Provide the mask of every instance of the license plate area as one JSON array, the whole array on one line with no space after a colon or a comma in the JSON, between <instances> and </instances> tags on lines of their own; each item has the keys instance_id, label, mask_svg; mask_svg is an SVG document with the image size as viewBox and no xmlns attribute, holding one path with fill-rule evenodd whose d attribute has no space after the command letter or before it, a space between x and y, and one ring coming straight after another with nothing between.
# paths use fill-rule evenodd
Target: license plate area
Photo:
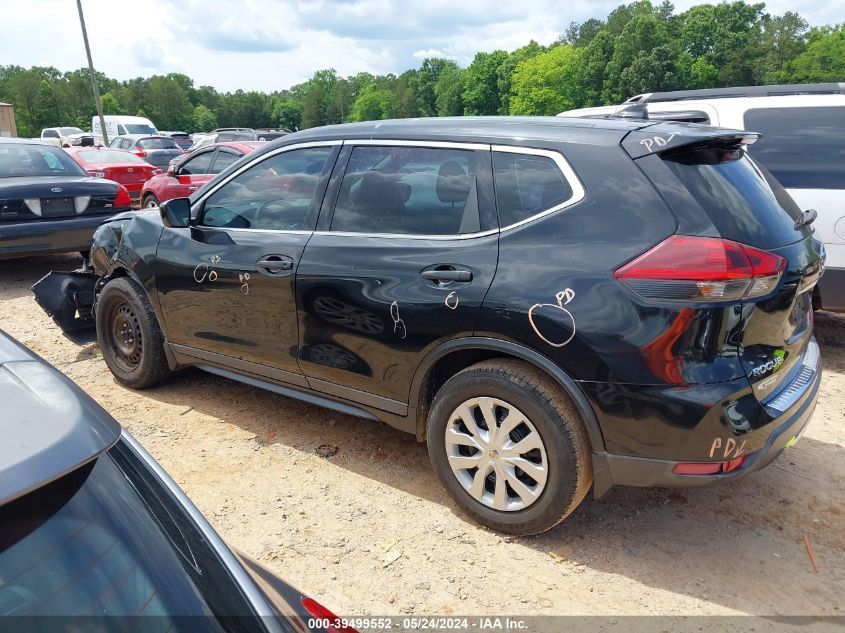
<instances>
[{"instance_id":1,"label":"license plate area","mask_svg":"<svg viewBox=\"0 0 845 633\"><path fill-rule=\"evenodd\" d=\"M65 217L76 215L74 201L74 197L58 197L52 198L41 199L41 210L43 218Z\"/></svg>"}]
</instances>

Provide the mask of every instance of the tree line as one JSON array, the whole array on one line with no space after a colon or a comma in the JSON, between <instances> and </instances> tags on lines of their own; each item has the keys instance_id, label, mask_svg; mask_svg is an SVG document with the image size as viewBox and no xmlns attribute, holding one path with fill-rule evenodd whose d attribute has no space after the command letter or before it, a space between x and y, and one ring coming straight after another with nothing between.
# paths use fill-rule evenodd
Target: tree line
<instances>
[{"instance_id":1,"label":"tree line","mask_svg":"<svg viewBox=\"0 0 845 633\"><path fill-rule=\"evenodd\" d=\"M364 72L343 78L333 69L319 70L306 82L270 93L239 90L223 93L210 86L195 86L191 77L178 73L119 81L98 72L97 79L105 113L147 116L164 130L207 131L216 127L285 127L293 130L341 122L411 117L505 114L520 115L550 115L572 108L617 103L635 94L654 91L781 83L845 81L845 24L810 27L798 13L768 14L764 3L750 4L740 1L698 5L678 14L669 0L657 5L643 0L616 7L605 20L589 19L582 23L571 22L555 43L544 47L533 41L514 51L479 52L466 68L449 59L431 58L400 74L375 75ZM63 73L52 67L0 66L0 100L14 104L19 136L38 136L42 127L74 125L88 130L95 111L87 68Z\"/></svg>"}]
</instances>

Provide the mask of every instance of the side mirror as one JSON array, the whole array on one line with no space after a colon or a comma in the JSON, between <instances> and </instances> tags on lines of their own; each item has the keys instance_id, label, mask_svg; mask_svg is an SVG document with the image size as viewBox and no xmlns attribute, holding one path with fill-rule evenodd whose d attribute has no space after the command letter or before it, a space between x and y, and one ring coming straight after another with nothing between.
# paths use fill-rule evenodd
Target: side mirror
<instances>
[{"instance_id":1,"label":"side mirror","mask_svg":"<svg viewBox=\"0 0 845 633\"><path fill-rule=\"evenodd\" d=\"M169 164L166 173L170 176L175 176L177 167L175 164Z\"/></svg>"},{"instance_id":2,"label":"side mirror","mask_svg":"<svg viewBox=\"0 0 845 633\"><path fill-rule=\"evenodd\" d=\"M176 198L166 201L160 205L159 209L163 224L167 227L172 228L185 228L190 225L191 213L191 204L189 198Z\"/></svg>"}]
</instances>

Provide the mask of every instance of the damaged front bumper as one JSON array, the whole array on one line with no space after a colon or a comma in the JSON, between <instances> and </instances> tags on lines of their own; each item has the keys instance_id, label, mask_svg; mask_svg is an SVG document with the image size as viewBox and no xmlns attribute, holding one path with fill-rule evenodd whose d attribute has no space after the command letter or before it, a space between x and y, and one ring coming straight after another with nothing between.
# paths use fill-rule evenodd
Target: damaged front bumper
<instances>
[{"instance_id":1,"label":"damaged front bumper","mask_svg":"<svg viewBox=\"0 0 845 633\"><path fill-rule=\"evenodd\" d=\"M123 225L134 216L131 212L119 214L100 224L94 234L90 252L90 263L86 263L82 269L74 271L52 271L35 283L31 288L38 304L67 335L95 328L95 316L94 312L98 285L103 277L109 274L110 265L116 258L122 235Z\"/></svg>"},{"instance_id":2,"label":"damaged front bumper","mask_svg":"<svg viewBox=\"0 0 845 633\"><path fill-rule=\"evenodd\" d=\"M41 307L65 333L74 333L95 328L94 308L96 284L99 278L94 272L82 271L63 272L51 271L32 286L36 301Z\"/></svg>"}]
</instances>

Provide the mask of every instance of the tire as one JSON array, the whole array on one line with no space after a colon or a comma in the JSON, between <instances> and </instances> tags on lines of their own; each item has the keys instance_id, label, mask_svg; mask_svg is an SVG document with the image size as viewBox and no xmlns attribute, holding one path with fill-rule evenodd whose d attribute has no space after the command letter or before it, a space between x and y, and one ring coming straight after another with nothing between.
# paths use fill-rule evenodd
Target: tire
<instances>
[{"instance_id":1,"label":"tire","mask_svg":"<svg viewBox=\"0 0 845 633\"><path fill-rule=\"evenodd\" d=\"M99 295L96 304L96 329L98 343L106 363L114 375L122 384L135 389L150 387L169 377L172 372L168 365L164 351L164 338L146 294L135 281L127 277L119 277L108 282Z\"/></svg>"},{"instance_id":2,"label":"tire","mask_svg":"<svg viewBox=\"0 0 845 633\"><path fill-rule=\"evenodd\" d=\"M427 439L430 458L440 479L454 500L481 524L498 531L515 535L536 534L551 529L572 513L585 497L592 484L592 470L590 446L585 426L575 407L559 385L544 373L524 361L502 359L483 362L462 370L447 381L435 395L428 418ZM483 408L496 420L497 429L502 429L512 413L508 433L492 439L484 419ZM468 417L478 425L474 434L463 421ZM512 447L526 440L522 448L532 450L512 452ZM485 434L490 443L481 442ZM460 469L477 462L478 466Z\"/></svg>"},{"instance_id":3,"label":"tire","mask_svg":"<svg viewBox=\"0 0 845 633\"><path fill-rule=\"evenodd\" d=\"M161 206L159 200L154 194L147 194L143 199L142 208L149 208Z\"/></svg>"}]
</instances>

